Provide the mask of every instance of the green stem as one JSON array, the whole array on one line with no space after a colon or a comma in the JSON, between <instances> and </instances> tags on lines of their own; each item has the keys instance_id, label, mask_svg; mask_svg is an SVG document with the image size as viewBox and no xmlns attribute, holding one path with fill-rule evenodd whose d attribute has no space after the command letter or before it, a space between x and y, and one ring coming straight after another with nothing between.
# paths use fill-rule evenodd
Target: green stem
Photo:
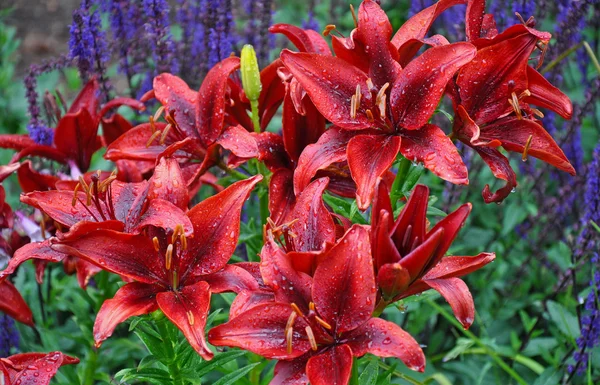
<instances>
[{"instance_id":1,"label":"green stem","mask_svg":"<svg viewBox=\"0 0 600 385\"><path fill-rule=\"evenodd\" d=\"M402 187L403 187L411 165L411 161L403 157L401 158L397 173L391 188L391 195L390 197L394 208L397 201L402 195Z\"/></svg>"},{"instance_id":2,"label":"green stem","mask_svg":"<svg viewBox=\"0 0 600 385\"><path fill-rule=\"evenodd\" d=\"M592 63L600 75L600 63L593 50L589 44L585 41L582 42L577 44L569 48L543 68L541 71L542 74L546 73L556 66L563 60L578 49L583 46L586 52L590 58Z\"/></svg>"},{"instance_id":3,"label":"green stem","mask_svg":"<svg viewBox=\"0 0 600 385\"><path fill-rule=\"evenodd\" d=\"M252 100L251 102L250 100L252 116L252 120L254 128L254 130L257 134L261 132L261 127L259 117L259 109L258 100Z\"/></svg>"},{"instance_id":4,"label":"green stem","mask_svg":"<svg viewBox=\"0 0 600 385\"><path fill-rule=\"evenodd\" d=\"M474 334L468 330L465 330L459 322L441 306L431 299L426 299L427 303L431 306L449 322L462 332L466 336L473 341L479 346L508 374L521 385L526 385L528 384L518 373L502 360L502 358L492 349L484 343Z\"/></svg>"},{"instance_id":5,"label":"green stem","mask_svg":"<svg viewBox=\"0 0 600 385\"><path fill-rule=\"evenodd\" d=\"M98 354L96 348L91 348L87 360L84 372L83 383L82 385L91 385L95 384L94 377L97 367L97 362Z\"/></svg>"},{"instance_id":6,"label":"green stem","mask_svg":"<svg viewBox=\"0 0 600 385\"><path fill-rule=\"evenodd\" d=\"M390 303L386 301L382 298L377 305L373 312L372 317L378 317L382 314L385 309L389 304Z\"/></svg>"},{"instance_id":7,"label":"green stem","mask_svg":"<svg viewBox=\"0 0 600 385\"><path fill-rule=\"evenodd\" d=\"M169 332L167 327L166 320L160 312L154 312L154 319L159 333L164 343L169 361L165 363L167 367L172 380L174 385L184 385L183 378L182 380L180 368L178 367L172 340Z\"/></svg>"},{"instance_id":8,"label":"green stem","mask_svg":"<svg viewBox=\"0 0 600 385\"><path fill-rule=\"evenodd\" d=\"M234 169L229 168L226 164L221 161L217 165L220 169L224 171L229 175L239 180L244 180L248 178L248 176Z\"/></svg>"},{"instance_id":9,"label":"green stem","mask_svg":"<svg viewBox=\"0 0 600 385\"><path fill-rule=\"evenodd\" d=\"M582 43L591 60L599 74L600 74L600 62L599 62L590 45L585 41L582 42L584 43Z\"/></svg>"},{"instance_id":10,"label":"green stem","mask_svg":"<svg viewBox=\"0 0 600 385\"><path fill-rule=\"evenodd\" d=\"M398 371L394 370L394 371L390 372L395 376L404 380L414 385L423 385L423 383ZM390 366L386 365L383 361L379 360L378 359L378 363L381 368L387 371L390 369Z\"/></svg>"}]
</instances>

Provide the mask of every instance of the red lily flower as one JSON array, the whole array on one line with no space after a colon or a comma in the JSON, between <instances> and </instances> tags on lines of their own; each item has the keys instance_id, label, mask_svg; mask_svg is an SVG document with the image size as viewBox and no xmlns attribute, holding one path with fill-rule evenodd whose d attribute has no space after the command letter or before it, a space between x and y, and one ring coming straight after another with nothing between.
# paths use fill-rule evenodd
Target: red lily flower
<instances>
[{"instance_id":1,"label":"red lily flower","mask_svg":"<svg viewBox=\"0 0 600 385\"><path fill-rule=\"evenodd\" d=\"M94 338L98 346L111 335L117 325L132 316L147 314L160 308L171 321L181 330L195 350L207 360L213 356L204 339L204 328L210 304L211 287L206 281L211 275L223 269L234 252L239 234L240 215L243 204L252 189L263 177L257 176L235 183L218 194L203 201L190 210L187 215L193 226L193 237L187 238L181 224L172 233L156 229L154 238L141 234L129 234L103 229L89 232L74 238L68 236L50 239L51 250L76 256L95 264L103 269L123 276L134 281L123 286L111 300L105 301L98 314L94 328Z\"/></svg>"},{"instance_id":2,"label":"red lily flower","mask_svg":"<svg viewBox=\"0 0 600 385\"><path fill-rule=\"evenodd\" d=\"M114 114L112 118L104 118L109 111L120 106L125 105L138 110L143 110L144 106L141 102L127 98L117 98L110 101L100 108L98 97L99 84L95 78L88 82L80 92L65 115L60 117L60 110L56 108L58 122L54 134L54 142L52 146L38 145L26 135L0 135L0 147L14 149L18 151L11 162L13 163L27 156L37 156L49 159L64 164L76 166L79 171L88 171L92 155L102 146L102 140L97 134L100 123L110 120L113 125L126 123L125 118L117 118ZM119 123L115 123L117 119Z\"/></svg>"},{"instance_id":3,"label":"red lily flower","mask_svg":"<svg viewBox=\"0 0 600 385\"><path fill-rule=\"evenodd\" d=\"M373 198L376 182L389 168L399 152L408 158L421 162L438 176L454 183L468 183L467 171L454 145L439 127L427 123L434 112L447 84L458 69L470 61L476 54L475 47L468 43L457 43L430 48L402 69L400 64L397 50L390 42L392 31L390 23L382 9L373 1L366 0L361 4L357 29L352 36L355 50L362 48L363 52L360 57L368 59L368 68L355 60L348 62L347 50L337 57L305 53L294 53L284 50L280 56L284 64L302 86L320 112L336 126L321 137L316 144L308 146L298 161L299 166L294 177L294 187L298 193L317 171L341 159L347 158L352 177L357 185L357 202L360 209L366 209Z\"/></svg>"},{"instance_id":4,"label":"red lily flower","mask_svg":"<svg viewBox=\"0 0 600 385\"><path fill-rule=\"evenodd\" d=\"M64 354L60 352L52 352L50 353L30 353L18 354L5 358L0 358L0 383L8 385L48 385L58 370L61 366L75 364L79 363L79 359Z\"/></svg>"},{"instance_id":5,"label":"red lily flower","mask_svg":"<svg viewBox=\"0 0 600 385\"><path fill-rule=\"evenodd\" d=\"M522 153L524 159L530 155L570 173L575 174L574 169L560 148L542 126L536 116L544 116L528 104L533 104L554 111L567 120L573 113L570 99L551 84L528 63L531 54L538 47L547 45L551 34L537 31L525 25L515 25L491 39L481 39L474 42L478 49L475 59L460 69L456 82L456 89L451 92L457 114L453 130L458 139L477 151L490 168L496 177L508 183L498 191L492 194L487 185L482 193L486 202L501 202L517 184L515 175L506 157L499 152L497 147L501 146L508 151Z\"/></svg>"},{"instance_id":6,"label":"red lily flower","mask_svg":"<svg viewBox=\"0 0 600 385\"><path fill-rule=\"evenodd\" d=\"M397 325L371 316L376 298L376 289L369 247L368 229L355 224L326 254L316 270L313 278L296 270L271 237L265 246L274 250L263 254L269 258L262 259L260 269L265 282L275 293L275 302L259 304L209 331L209 340L213 345L239 347L271 359L279 359L272 384L337 384L347 384L351 376L352 357L370 353L383 357L398 357L411 369L423 371L425 363L424 355L416 341Z\"/></svg>"},{"instance_id":7,"label":"red lily flower","mask_svg":"<svg viewBox=\"0 0 600 385\"><path fill-rule=\"evenodd\" d=\"M34 325L32 312L14 285L7 280L0 280L0 311L5 313L16 320L20 322L33 327Z\"/></svg>"},{"instance_id":8,"label":"red lily flower","mask_svg":"<svg viewBox=\"0 0 600 385\"><path fill-rule=\"evenodd\" d=\"M75 238L91 228L95 229L104 227L129 233L139 233L142 229L152 226L173 230L178 226L182 226L186 236L190 235L193 228L183 210L187 210L188 196L186 184L176 160L162 158L156 167L154 175L149 182L126 183L116 180L116 173L94 173L80 178L79 182L57 182L58 190L33 192L22 196L21 200L45 213L62 230L64 226L71 230L70 238ZM41 282L46 263L63 261L66 273L76 273L81 287L85 288L90 278L101 270L95 265L70 255L50 250L49 238L41 242L31 243L17 251L5 270L0 274L0 278L13 273L20 264L30 259L36 259L37 280Z\"/></svg>"},{"instance_id":9,"label":"red lily flower","mask_svg":"<svg viewBox=\"0 0 600 385\"><path fill-rule=\"evenodd\" d=\"M429 191L425 185L417 185L397 219L393 220L392 208L386 184L380 182L373 208L371 241L374 265L381 297L378 307L381 311L390 303L429 289L437 290L449 303L457 318L466 329L470 326L474 318L474 306L472 297L465 283L458 278L482 267L496 258L494 253L482 253L474 257L452 256L444 256L471 211L471 204L463 205L436 224L431 230L427 230L428 224L426 216Z\"/></svg>"}]
</instances>

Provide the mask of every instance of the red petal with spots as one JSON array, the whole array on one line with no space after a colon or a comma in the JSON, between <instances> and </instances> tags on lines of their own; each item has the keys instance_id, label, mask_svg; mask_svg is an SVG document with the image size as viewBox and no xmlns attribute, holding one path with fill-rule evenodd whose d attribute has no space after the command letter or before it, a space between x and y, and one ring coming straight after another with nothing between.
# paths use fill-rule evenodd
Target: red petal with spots
<instances>
[{"instance_id":1,"label":"red petal with spots","mask_svg":"<svg viewBox=\"0 0 600 385\"><path fill-rule=\"evenodd\" d=\"M335 243L335 226L329 210L325 206L322 196L328 184L328 178L322 178L314 181L306 187L298 197L293 211L286 221L298 220L290 226L296 237L292 239L293 245L293 250L300 252L309 251L317 251L322 249L325 243Z\"/></svg>"},{"instance_id":2,"label":"red petal with spots","mask_svg":"<svg viewBox=\"0 0 600 385\"><path fill-rule=\"evenodd\" d=\"M452 141L438 126L431 124L427 124L420 129L406 132L402 137L402 144L400 151L406 158L423 163L425 167L442 179L455 184L468 184L468 171L456 147Z\"/></svg>"},{"instance_id":3,"label":"red petal with spots","mask_svg":"<svg viewBox=\"0 0 600 385\"><path fill-rule=\"evenodd\" d=\"M260 74L262 86L262 90L259 99L259 108L261 120L261 128L264 130L279 108L279 107L283 101L285 93L285 87L278 74L278 70L284 66L279 59L277 59L263 69ZM252 124L250 124L250 131L254 130Z\"/></svg>"},{"instance_id":4,"label":"red petal with spots","mask_svg":"<svg viewBox=\"0 0 600 385\"><path fill-rule=\"evenodd\" d=\"M219 137L216 142L224 148L230 151L237 157L246 159L258 157L259 151L257 143L254 137L240 125L227 127Z\"/></svg>"},{"instance_id":5,"label":"red petal with spots","mask_svg":"<svg viewBox=\"0 0 600 385\"><path fill-rule=\"evenodd\" d=\"M150 226L158 227L167 230L174 230L178 225L182 225L186 236L190 236L193 232L193 226L188 216L179 208L172 203L162 199L155 199L150 201L148 207L140 218L136 226L132 232L141 232L145 227Z\"/></svg>"},{"instance_id":6,"label":"red petal with spots","mask_svg":"<svg viewBox=\"0 0 600 385\"><path fill-rule=\"evenodd\" d=\"M367 74L370 69L369 57L365 53L365 49L364 45L361 41L356 39L357 29L353 29L349 37L339 37L335 35L331 35L332 41L332 48L335 53L336 57L343 59L346 62L356 67Z\"/></svg>"},{"instance_id":7,"label":"red petal with spots","mask_svg":"<svg viewBox=\"0 0 600 385\"><path fill-rule=\"evenodd\" d=\"M54 144L56 148L62 152L71 160L75 161L80 171L86 172L90 165L91 157L101 146L101 141L97 134L98 128L98 124L86 109L82 109L74 114L69 113L61 118L56 127L54 134Z\"/></svg>"},{"instance_id":8,"label":"red petal with spots","mask_svg":"<svg viewBox=\"0 0 600 385\"><path fill-rule=\"evenodd\" d=\"M458 278L448 278L444 279L436 279L423 281L429 286L440 293L450 305L456 317L461 323L464 328L468 329L474 320L475 312L473 300L472 296L465 282Z\"/></svg>"},{"instance_id":9,"label":"red petal with spots","mask_svg":"<svg viewBox=\"0 0 600 385\"><path fill-rule=\"evenodd\" d=\"M234 252L237 245L240 228L240 218L242 207L255 185L262 180L262 176L258 175L253 177L233 184L221 192L203 201L191 209L188 214L194 228L194 236L190 243L186 257L180 261L180 271L185 272L180 276L184 277L189 273L195 275L206 275L217 271L223 268Z\"/></svg>"},{"instance_id":10,"label":"red petal with spots","mask_svg":"<svg viewBox=\"0 0 600 385\"><path fill-rule=\"evenodd\" d=\"M310 349L310 345L304 330L307 325L301 317L297 317L293 329L291 354L287 352L286 333L286 325L293 310L288 304L275 303L260 305L252 308L246 312L239 315L228 322L211 329L208 334L208 341L215 346L225 346L236 347L253 352L269 359L293 359L302 355Z\"/></svg>"},{"instance_id":11,"label":"red petal with spots","mask_svg":"<svg viewBox=\"0 0 600 385\"><path fill-rule=\"evenodd\" d=\"M304 111L304 115L299 115L294 106L290 93L287 93L283 105L282 136L285 149L291 160L296 165L302 151L309 145L317 142L319 138L325 131L325 119L318 111L314 105L308 98L304 98L302 102Z\"/></svg>"},{"instance_id":12,"label":"red petal with spots","mask_svg":"<svg viewBox=\"0 0 600 385\"><path fill-rule=\"evenodd\" d=\"M362 42L365 49L365 53L369 58L369 76L373 81L376 87L380 88L386 83L394 84L393 83L401 70L400 64L398 62L399 58L398 51L390 41L392 36L392 27L385 12L381 8L375 1L366 0L361 3L358 12L358 25L355 39Z\"/></svg>"},{"instance_id":13,"label":"red petal with spots","mask_svg":"<svg viewBox=\"0 0 600 385\"><path fill-rule=\"evenodd\" d=\"M506 118L499 120L485 127L481 133L480 138L486 140L498 140L506 150L521 153L525 152L525 147L530 136L532 137L527 153L529 155L537 158L559 169L567 172L572 175L576 174L575 170L566 157L563 152L553 139L542 126L535 121L527 119L517 119L514 115Z\"/></svg>"},{"instance_id":14,"label":"red petal with spots","mask_svg":"<svg viewBox=\"0 0 600 385\"><path fill-rule=\"evenodd\" d=\"M29 243L15 251L14 255L9 261L6 267L0 274L0 282L6 277L14 273L18 267L24 262L31 259L53 262L58 262L63 260L66 256L65 254L51 249L49 239L42 242Z\"/></svg>"},{"instance_id":15,"label":"red petal with spots","mask_svg":"<svg viewBox=\"0 0 600 385\"><path fill-rule=\"evenodd\" d=\"M447 9L452 6L466 3L466 0L441 0L416 14L405 22L396 33L392 39L392 43L399 48L407 41L411 39L423 39L427 34L433 23L438 16Z\"/></svg>"},{"instance_id":16,"label":"red petal with spots","mask_svg":"<svg viewBox=\"0 0 600 385\"><path fill-rule=\"evenodd\" d=\"M187 210L189 199L189 195L187 187L187 182L184 178L181 169L177 160L172 158L161 158L155 168L154 173L149 182L148 200L159 198L168 201L177 207L183 210Z\"/></svg>"},{"instance_id":17,"label":"red petal with spots","mask_svg":"<svg viewBox=\"0 0 600 385\"><path fill-rule=\"evenodd\" d=\"M434 35L429 38L419 39L411 39L405 42L398 50L400 59L400 64L404 67L409 63L418 52L422 46L426 44L432 46L438 46L450 44L448 40L444 36L440 35Z\"/></svg>"},{"instance_id":18,"label":"red petal with spots","mask_svg":"<svg viewBox=\"0 0 600 385\"><path fill-rule=\"evenodd\" d=\"M349 338L348 344L351 348L354 355L359 356L369 353L379 357L395 357L404 362L407 367L413 370L423 372L425 368L425 357L421 348L411 335L394 323L378 318L371 318L368 322L353 332Z\"/></svg>"},{"instance_id":19,"label":"red petal with spots","mask_svg":"<svg viewBox=\"0 0 600 385\"><path fill-rule=\"evenodd\" d=\"M428 267L431 268L437 264L448 250L460 230L464 225L466 220L470 213L472 208L472 204L468 203L461 206L453 212L448 215L435 225L428 234L427 239L431 236L439 229L443 229L443 235L435 256Z\"/></svg>"},{"instance_id":20,"label":"red petal with spots","mask_svg":"<svg viewBox=\"0 0 600 385\"><path fill-rule=\"evenodd\" d=\"M418 129L427 123L433 114L444 93L446 85L460 68L471 61L475 57L476 51L475 47L469 43L455 43L448 45L433 47L429 49L408 64L399 75L390 92L390 103L395 124L399 127L412 130Z\"/></svg>"},{"instance_id":21,"label":"red petal with spots","mask_svg":"<svg viewBox=\"0 0 600 385\"><path fill-rule=\"evenodd\" d=\"M527 88L527 64L531 53L535 48L538 38L532 34L524 32L514 37L503 39L505 35L511 31L507 30L504 34L498 36L498 42L479 50L474 59L460 70L456 83L457 83L462 104L473 119L479 126L494 120L499 116L512 111L512 108L507 101L513 91L518 95ZM509 90L508 82L514 83L513 87Z\"/></svg>"},{"instance_id":22,"label":"red petal with spots","mask_svg":"<svg viewBox=\"0 0 600 385\"><path fill-rule=\"evenodd\" d=\"M298 271L293 266L291 261L281 248L274 241L271 236L263 247L260 253L261 257L260 270L265 284L271 288L275 294L276 301L289 304L294 303L307 312L311 296L311 286L312 280L308 275Z\"/></svg>"},{"instance_id":23,"label":"red petal with spots","mask_svg":"<svg viewBox=\"0 0 600 385\"><path fill-rule=\"evenodd\" d=\"M530 103L545 108L547 108L557 113L562 117L566 119L571 119L573 111L573 107L570 99L557 88L552 85L548 80L536 70L530 66L527 67L528 88L532 95L523 99L528 103Z\"/></svg>"},{"instance_id":24,"label":"red petal with spots","mask_svg":"<svg viewBox=\"0 0 600 385\"><path fill-rule=\"evenodd\" d=\"M444 233L443 229L439 229L429 234L426 240L419 244L400 260L400 265L407 270L412 281L413 281L421 277L425 273L427 268L434 259L443 237Z\"/></svg>"},{"instance_id":25,"label":"red petal with spots","mask_svg":"<svg viewBox=\"0 0 600 385\"><path fill-rule=\"evenodd\" d=\"M269 385L308 385L308 378L306 374L307 355L290 361L278 361L274 369L274 376Z\"/></svg>"},{"instance_id":26,"label":"red petal with spots","mask_svg":"<svg viewBox=\"0 0 600 385\"><path fill-rule=\"evenodd\" d=\"M275 298L272 291L262 290L258 290L254 291L243 291L237 295L235 299L232 303L230 309L229 315L230 319L232 319L254 307L266 304L270 304L275 302Z\"/></svg>"},{"instance_id":27,"label":"red petal with spots","mask_svg":"<svg viewBox=\"0 0 600 385\"><path fill-rule=\"evenodd\" d=\"M270 217L274 222L276 224L282 224L290 214L295 204L296 200L293 188L293 171L283 168L276 171L272 174L269 186L269 207Z\"/></svg>"},{"instance_id":28,"label":"red petal with spots","mask_svg":"<svg viewBox=\"0 0 600 385\"><path fill-rule=\"evenodd\" d=\"M173 130L170 130L163 145L159 144L159 139L155 139L148 147L147 144L154 131L149 123L144 123L132 128L113 142L107 149L105 158L112 161L123 159L146 161L150 161L154 162L157 158L165 149L169 145L177 141ZM164 130L167 124L159 122L154 124L157 130ZM180 150L176 155L185 155Z\"/></svg>"},{"instance_id":29,"label":"red petal with spots","mask_svg":"<svg viewBox=\"0 0 600 385\"><path fill-rule=\"evenodd\" d=\"M255 291L259 289L259 285L255 277L250 272L239 266L229 264L219 271L204 277L202 279L209 284L212 293L218 293L229 292L240 293L246 291Z\"/></svg>"},{"instance_id":30,"label":"red petal with spots","mask_svg":"<svg viewBox=\"0 0 600 385\"><path fill-rule=\"evenodd\" d=\"M96 78L91 78L81 90L71 105L68 111L68 114L74 114L78 113L81 109L85 109L88 113L96 115L99 105L99 101L98 97L99 93L99 84Z\"/></svg>"},{"instance_id":31,"label":"red petal with spots","mask_svg":"<svg viewBox=\"0 0 600 385\"><path fill-rule=\"evenodd\" d=\"M311 30L304 30L291 24L275 24L269 28L269 32L274 33L279 33L285 35L290 41L300 52L317 53L323 55L331 55L331 52L327 43L321 35Z\"/></svg>"},{"instance_id":32,"label":"red petal with spots","mask_svg":"<svg viewBox=\"0 0 600 385\"><path fill-rule=\"evenodd\" d=\"M409 200L400 213L395 223L395 227L393 231L393 240L401 254L407 255L410 251L413 244L421 244L425 238L426 232L426 213L428 204L429 192L428 186L422 185L417 185L411 194Z\"/></svg>"},{"instance_id":33,"label":"red petal with spots","mask_svg":"<svg viewBox=\"0 0 600 385\"><path fill-rule=\"evenodd\" d=\"M507 158L495 148L480 146L473 147L485 162L488 166L496 178L507 181L507 183L497 191L493 193L490 190L489 184L485 186L482 195L486 203L496 202L498 203L503 201L517 185L516 176Z\"/></svg>"},{"instance_id":34,"label":"red petal with spots","mask_svg":"<svg viewBox=\"0 0 600 385\"><path fill-rule=\"evenodd\" d=\"M401 140L399 136L385 135L360 135L351 139L348 143L347 149L348 163L353 179L356 183L357 187L356 198L359 209L366 210L374 197L377 180L390 168L396 157L401 147Z\"/></svg>"},{"instance_id":35,"label":"red petal with spots","mask_svg":"<svg viewBox=\"0 0 600 385\"><path fill-rule=\"evenodd\" d=\"M168 73L162 73L154 78L153 85L154 93L156 98L165 108L167 113L172 113L176 122L185 133L188 136L198 137L195 119L195 109L198 102L198 92L191 90L185 82L178 77Z\"/></svg>"},{"instance_id":36,"label":"red petal with spots","mask_svg":"<svg viewBox=\"0 0 600 385\"><path fill-rule=\"evenodd\" d=\"M473 257L461 256L450 256L442 258L440 262L431 269L430 268L429 272L422 278L426 280L433 279L442 279L454 277L460 277L475 271L491 262L495 259L495 253L485 253L485 252Z\"/></svg>"},{"instance_id":37,"label":"red petal with spots","mask_svg":"<svg viewBox=\"0 0 600 385\"><path fill-rule=\"evenodd\" d=\"M206 325L207 317L210 307L210 299L211 295L208 283L202 281L190 286L185 286L177 292L169 291L157 293L156 300L160 308L171 322L179 328L195 351L206 360L210 360L214 355L206 343L204 329Z\"/></svg>"},{"instance_id":38,"label":"red petal with spots","mask_svg":"<svg viewBox=\"0 0 600 385\"><path fill-rule=\"evenodd\" d=\"M7 280L2 280L0 283L0 311L20 322L33 327L34 325L32 312L14 285Z\"/></svg>"},{"instance_id":39,"label":"red petal with spots","mask_svg":"<svg viewBox=\"0 0 600 385\"><path fill-rule=\"evenodd\" d=\"M143 283L133 282L125 285L118 290L113 298L104 301L97 315L93 331L96 347L100 346L102 342L111 336L116 327L130 317L148 314L158 309L156 301L156 293L162 289L160 287Z\"/></svg>"},{"instance_id":40,"label":"red petal with spots","mask_svg":"<svg viewBox=\"0 0 600 385\"><path fill-rule=\"evenodd\" d=\"M198 102L196 108L196 125L199 131L200 137L206 146L213 144L222 132L225 116L225 110L228 103L227 97L228 77L240 67L240 59L235 57L230 57L215 65L208 73L204 79L198 94Z\"/></svg>"},{"instance_id":41,"label":"red petal with spots","mask_svg":"<svg viewBox=\"0 0 600 385\"><path fill-rule=\"evenodd\" d=\"M144 235L135 235L122 233L111 230L96 230L80 236L74 239L56 240L52 242L52 250L65 253L88 261L97 265L103 269L147 284L155 284L161 282L167 282L164 266L164 258L157 253L151 240Z\"/></svg>"},{"instance_id":42,"label":"red petal with spots","mask_svg":"<svg viewBox=\"0 0 600 385\"><path fill-rule=\"evenodd\" d=\"M19 150L19 151L36 144L28 135L8 134L0 135L0 148Z\"/></svg>"},{"instance_id":43,"label":"red petal with spots","mask_svg":"<svg viewBox=\"0 0 600 385\"><path fill-rule=\"evenodd\" d=\"M370 127L371 123L367 117L364 106L371 103L371 96L366 83L368 75L339 58L308 53L295 53L284 49L281 54L281 60L306 91L314 104L324 117L336 125L348 129L360 129ZM361 86L361 103L355 118L351 118L351 98L356 92L357 85Z\"/></svg>"},{"instance_id":44,"label":"red petal with spots","mask_svg":"<svg viewBox=\"0 0 600 385\"><path fill-rule=\"evenodd\" d=\"M297 195L304 190L318 171L324 169L337 162L340 162L346 159L346 150L348 143L356 134L356 132L341 129L338 127L333 126L324 133L315 144L308 145L300 156L297 167L294 174L294 190Z\"/></svg>"},{"instance_id":45,"label":"red petal with spots","mask_svg":"<svg viewBox=\"0 0 600 385\"><path fill-rule=\"evenodd\" d=\"M328 251L316 269L313 280L312 297L318 313L329 323L333 326L336 334L355 329L370 318L373 311L376 294L375 278L370 250L369 235L366 228L355 224L336 245Z\"/></svg>"},{"instance_id":46,"label":"red petal with spots","mask_svg":"<svg viewBox=\"0 0 600 385\"><path fill-rule=\"evenodd\" d=\"M79 363L79 359L65 355L60 352L53 352L49 353L31 353L19 354L0 359L0 371L4 367L9 378L8 385L12 384L19 385L48 385L60 367L64 365L75 364Z\"/></svg>"},{"instance_id":47,"label":"red petal with spots","mask_svg":"<svg viewBox=\"0 0 600 385\"><path fill-rule=\"evenodd\" d=\"M389 263L382 266L379 270L377 276L377 282L379 287L382 292L385 299L387 300L391 300L399 294L404 292L407 289L411 282L411 278L407 269L403 268L400 263Z\"/></svg>"},{"instance_id":48,"label":"red petal with spots","mask_svg":"<svg viewBox=\"0 0 600 385\"><path fill-rule=\"evenodd\" d=\"M312 357L308 361L306 367L306 372L309 380L312 385L345 385L349 382L351 375L353 360L353 353L351 349L347 344L336 345L322 353Z\"/></svg>"},{"instance_id":49,"label":"red petal with spots","mask_svg":"<svg viewBox=\"0 0 600 385\"><path fill-rule=\"evenodd\" d=\"M466 30L465 30L467 39L471 41L478 39L482 36L482 29L484 21L485 9L486 4L485 0L467 0L467 6L465 19L466 23Z\"/></svg>"}]
</instances>

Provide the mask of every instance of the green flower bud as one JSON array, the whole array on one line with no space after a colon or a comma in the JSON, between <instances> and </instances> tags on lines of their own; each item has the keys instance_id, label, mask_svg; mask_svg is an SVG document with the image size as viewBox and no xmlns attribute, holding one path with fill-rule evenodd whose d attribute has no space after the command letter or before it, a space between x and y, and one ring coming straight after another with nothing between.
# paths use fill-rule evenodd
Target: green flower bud
<instances>
[{"instance_id":1,"label":"green flower bud","mask_svg":"<svg viewBox=\"0 0 600 385\"><path fill-rule=\"evenodd\" d=\"M260 73L257 59L255 51L252 45L245 45L241 52L241 75L243 87L246 95L250 101L258 101L262 88L262 85L260 79Z\"/></svg>"}]
</instances>

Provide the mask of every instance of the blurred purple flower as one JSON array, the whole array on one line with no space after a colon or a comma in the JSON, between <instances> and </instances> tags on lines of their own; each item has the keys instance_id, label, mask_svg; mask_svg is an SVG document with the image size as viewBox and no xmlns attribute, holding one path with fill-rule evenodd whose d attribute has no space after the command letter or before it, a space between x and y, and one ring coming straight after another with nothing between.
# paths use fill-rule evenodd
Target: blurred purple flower
<instances>
[{"instance_id":1,"label":"blurred purple flower","mask_svg":"<svg viewBox=\"0 0 600 385\"><path fill-rule=\"evenodd\" d=\"M7 315L0 314L0 358L7 357L11 355L11 348L19 348L19 334L15 326L15 321Z\"/></svg>"}]
</instances>

